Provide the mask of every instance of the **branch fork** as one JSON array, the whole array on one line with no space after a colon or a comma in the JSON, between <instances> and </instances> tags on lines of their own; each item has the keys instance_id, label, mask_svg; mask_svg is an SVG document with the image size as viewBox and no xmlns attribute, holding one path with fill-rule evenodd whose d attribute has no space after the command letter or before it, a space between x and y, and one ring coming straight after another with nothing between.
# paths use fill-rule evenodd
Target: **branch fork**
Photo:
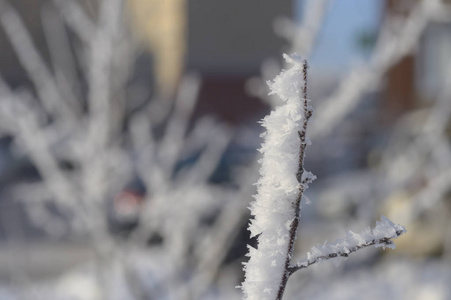
<instances>
[{"instance_id":1,"label":"branch fork","mask_svg":"<svg viewBox=\"0 0 451 300\"><path fill-rule=\"evenodd\" d=\"M260 178L257 184L257 194L250 207L253 217L249 226L251 237L258 236L258 249L249 247L249 261L245 264L246 278L242 285L245 299L282 299L289 278L294 272L324 260L342 257L346 258L352 253L369 246L395 247L392 240L405 232L404 227L394 224L383 216L374 229L367 228L359 234L349 232L345 238L332 244L313 247L304 259L295 264L292 263L297 231L300 221L301 201L308 186L316 177L304 169L304 161L306 148L310 143L307 137L308 124L313 112L307 96L307 78L308 62L297 55L283 55L287 62L293 64L291 68L284 70L272 81L268 82L272 94L276 94L285 102L261 121L266 130L263 135L264 141L260 150L263 155L261 161Z\"/></svg>"}]
</instances>

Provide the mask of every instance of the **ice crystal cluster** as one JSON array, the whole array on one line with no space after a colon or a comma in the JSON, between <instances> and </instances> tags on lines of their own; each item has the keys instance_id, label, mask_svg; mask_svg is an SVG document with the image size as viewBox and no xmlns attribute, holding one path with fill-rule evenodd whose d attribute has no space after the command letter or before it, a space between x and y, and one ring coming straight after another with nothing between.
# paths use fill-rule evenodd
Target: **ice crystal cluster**
<instances>
[{"instance_id":1,"label":"ice crystal cluster","mask_svg":"<svg viewBox=\"0 0 451 300\"><path fill-rule=\"evenodd\" d=\"M294 218L294 205L299 192L299 183L296 178L298 167L300 140L297 132L302 130L304 114L304 101L302 101L302 91L304 86L303 73L303 60L297 55L284 55L285 60L291 64L291 68L284 70L272 81L268 82L272 94L276 94L283 100L283 104L278 107L262 120L262 124L266 131L262 136L264 141L260 150L262 154L260 172L260 178L257 184L257 194L250 208L253 218L249 226L251 237L258 236L258 250L249 246L249 261L245 264L246 276L242 286L244 294L244 299L275 299L284 269L290 237L290 225ZM305 173L310 177L315 177L310 173Z\"/></svg>"}]
</instances>

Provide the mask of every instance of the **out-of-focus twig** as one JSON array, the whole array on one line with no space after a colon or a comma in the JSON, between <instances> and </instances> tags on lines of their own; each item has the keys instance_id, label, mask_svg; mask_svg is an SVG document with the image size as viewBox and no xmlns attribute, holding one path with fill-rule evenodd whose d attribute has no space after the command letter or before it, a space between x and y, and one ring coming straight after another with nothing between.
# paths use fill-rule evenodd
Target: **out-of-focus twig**
<instances>
[{"instance_id":1,"label":"out-of-focus twig","mask_svg":"<svg viewBox=\"0 0 451 300\"><path fill-rule=\"evenodd\" d=\"M351 111L353 110L362 99L364 94L377 88L386 72L403 57L415 49L427 25L434 21L441 21L451 19L451 12L449 6L438 1L420 1L407 18L400 25L397 21L389 18L385 21L378 41L372 57L369 64L358 68L350 72L341 82L335 93L322 101L317 110L321 112L312 122L311 133L312 137L318 137L326 135Z\"/></svg>"}]
</instances>

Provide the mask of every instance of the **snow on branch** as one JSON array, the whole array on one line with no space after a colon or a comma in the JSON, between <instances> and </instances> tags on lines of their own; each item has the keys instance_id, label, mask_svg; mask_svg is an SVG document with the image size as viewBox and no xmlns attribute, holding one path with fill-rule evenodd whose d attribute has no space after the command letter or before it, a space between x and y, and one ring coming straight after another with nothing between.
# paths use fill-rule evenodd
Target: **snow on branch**
<instances>
[{"instance_id":1,"label":"snow on branch","mask_svg":"<svg viewBox=\"0 0 451 300\"><path fill-rule=\"evenodd\" d=\"M393 243L392 239L396 238L405 233L406 233L406 229L400 225L392 223L389 219L384 216L381 216L381 220L376 222L376 227L372 229L368 227L359 234L349 231L344 239L338 239L332 244L328 244L318 245L312 248L310 252L308 252L306 257L293 266L289 268L290 275L291 274L301 269L305 269L314 264L326 260L338 258L347 258L352 253L369 246L388 248L394 249L397 246Z\"/></svg>"},{"instance_id":2,"label":"snow on branch","mask_svg":"<svg viewBox=\"0 0 451 300\"><path fill-rule=\"evenodd\" d=\"M251 205L251 212L254 217L249 226L251 236L258 236L258 249L249 247L249 261L245 264L246 278L242 285L243 292L246 299L281 299L289 276L288 268L291 261L300 215L300 204L303 193L315 176L309 172L305 171L303 162L306 147L309 142L306 136L307 124L312 114L312 110L307 99L307 62L296 54L284 55L285 60L293 66L289 69L284 70L272 81L268 82L272 94L278 95L284 103L263 119L262 124L267 130L263 135L264 142L260 150L262 154L260 173L255 200Z\"/></svg>"},{"instance_id":3,"label":"snow on branch","mask_svg":"<svg viewBox=\"0 0 451 300\"><path fill-rule=\"evenodd\" d=\"M309 143L307 136L307 126L312 115L313 110L307 97L307 62L296 54L283 56L292 67L281 72L273 81L268 82L272 94L276 94L284 103L263 119L262 124L267 130L262 136L264 141L260 150L262 154L260 173L260 178L257 184L257 194L250 208L253 218L250 222L249 229L251 237L258 236L258 249L249 246L248 261L245 265L245 279L241 287L244 294L243 299L282 299L289 277L296 271L323 260L349 256L349 254L371 245L394 248L393 239L406 232L405 228L392 222L383 216L373 229L367 228L359 234L349 232L345 239L337 241L333 244L326 244L314 247L307 258L292 266L292 259L301 210L301 200L308 185L317 177L304 169L304 160L306 147Z\"/></svg>"}]
</instances>

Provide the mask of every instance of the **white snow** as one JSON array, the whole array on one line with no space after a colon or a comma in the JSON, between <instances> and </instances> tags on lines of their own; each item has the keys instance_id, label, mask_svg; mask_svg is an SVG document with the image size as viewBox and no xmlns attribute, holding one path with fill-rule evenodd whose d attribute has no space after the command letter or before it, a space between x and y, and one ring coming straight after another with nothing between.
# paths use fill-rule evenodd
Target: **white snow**
<instances>
[{"instance_id":1,"label":"white snow","mask_svg":"<svg viewBox=\"0 0 451 300\"><path fill-rule=\"evenodd\" d=\"M297 132L302 129L304 112L304 106L301 95L304 84L303 75L303 60L297 55L284 55L285 60L292 65L289 69L282 71L273 81L268 83L271 90L270 94L276 94L283 100L283 104L278 107L262 120L262 124L266 131L262 136L264 141L260 150L262 154L260 173L260 178L257 184L257 194L250 208L254 217L249 226L252 237L259 235L258 240L258 250L249 246L249 260L245 265L246 276L242 286L244 294L244 299L274 299L283 275L289 240L289 229L294 217L294 211L293 206L299 192L300 185L296 178L298 166L300 140ZM315 179L311 173L305 173L305 179Z\"/></svg>"},{"instance_id":2,"label":"white snow","mask_svg":"<svg viewBox=\"0 0 451 300\"><path fill-rule=\"evenodd\" d=\"M262 124L267 130L262 136L264 141L260 150L262 154L260 173L260 178L257 184L257 194L250 208L253 218L250 223L249 228L252 237L258 236L258 249L249 246L248 261L245 265L245 279L241 287L244 294L243 299L275 299L284 273L287 257L291 260L288 251L290 239L290 228L295 216L296 199L299 195L301 184L304 191L316 177L305 169L299 183L296 177L299 163L300 141L298 132L302 132L306 113L305 109L311 110L311 106L305 107L302 95L304 84L303 76L304 60L297 55L284 55L285 60L292 65L289 69L283 71L272 81L268 82L272 94L276 94L282 99L283 103L262 120ZM403 226L395 224L383 216L373 229L367 228L358 234L350 231L344 239L338 240L331 244L326 243L313 247L306 257L293 267L297 269L303 268L320 261L330 259L337 264L351 253L368 246L395 248L391 240L406 232ZM308 138L304 141L308 145Z\"/></svg>"}]
</instances>

